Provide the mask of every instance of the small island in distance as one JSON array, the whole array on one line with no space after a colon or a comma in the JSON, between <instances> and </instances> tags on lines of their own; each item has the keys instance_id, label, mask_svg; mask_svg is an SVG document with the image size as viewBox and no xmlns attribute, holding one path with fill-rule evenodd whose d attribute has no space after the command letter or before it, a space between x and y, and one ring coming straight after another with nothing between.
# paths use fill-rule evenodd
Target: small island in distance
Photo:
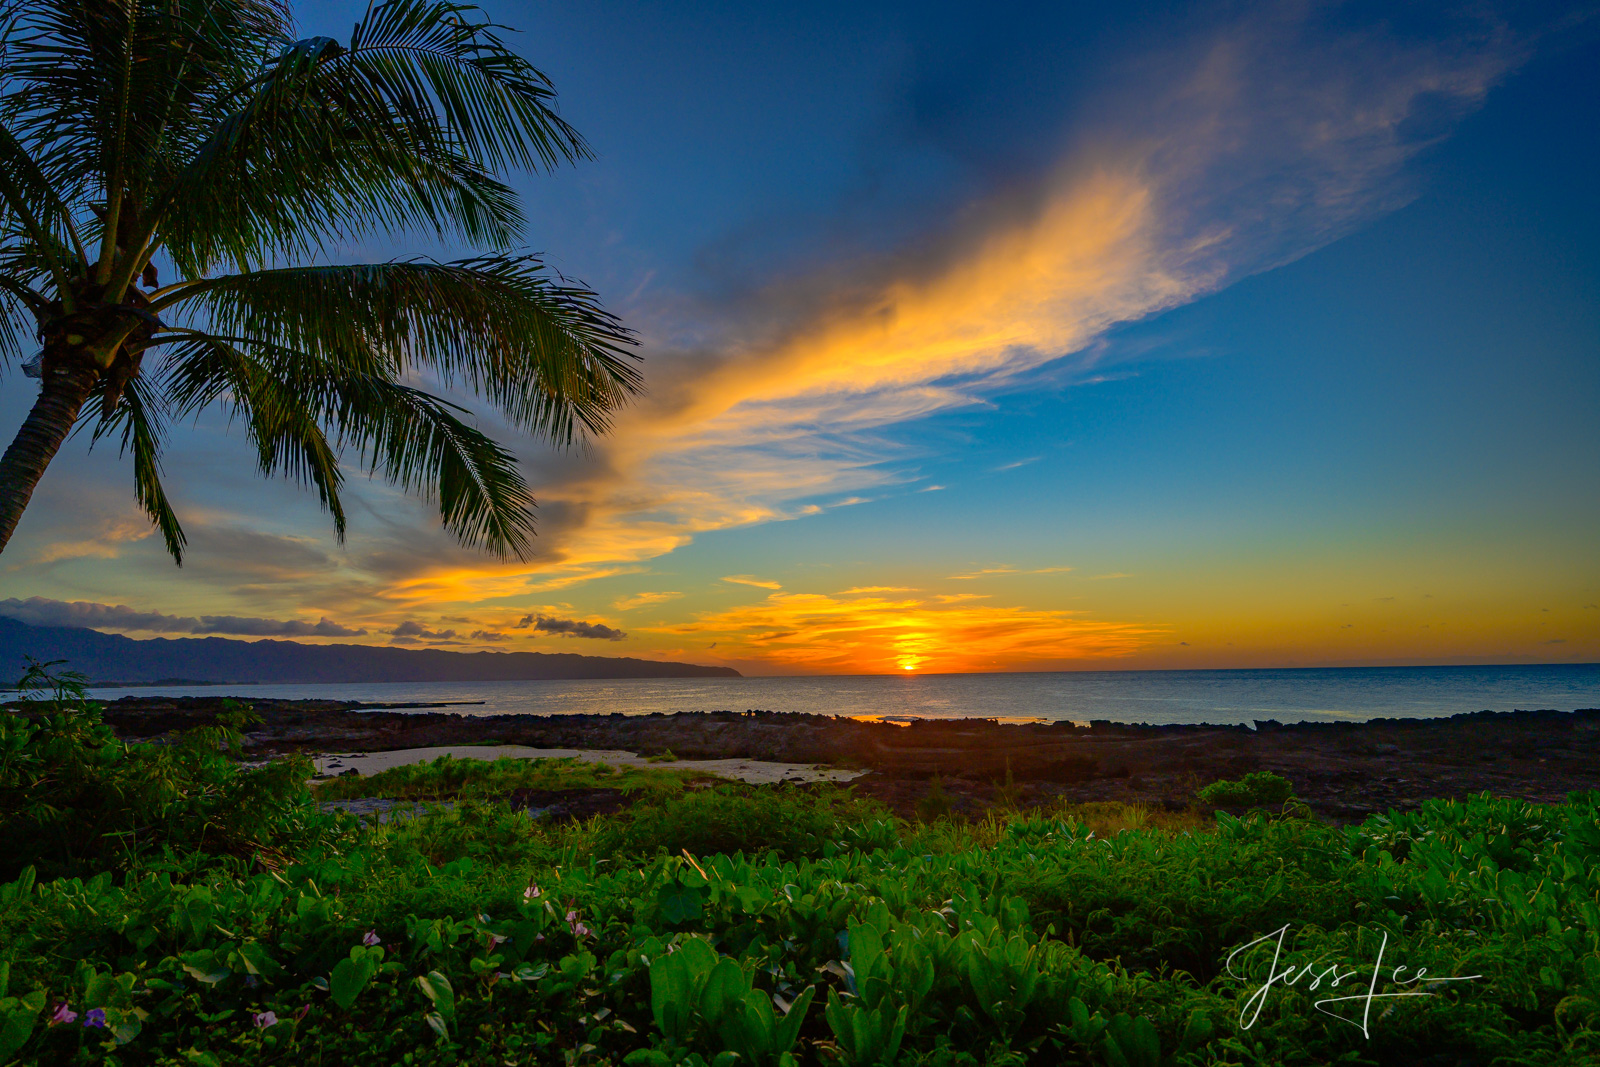
<instances>
[{"instance_id":1,"label":"small island in distance","mask_svg":"<svg viewBox=\"0 0 1600 1067\"><path fill-rule=\"evenodd\" d=\"M6 678L20 677L30 657L43 661L65 660L99 686L137 686L183 679L185 684L447 682L742 676L734 668L622 657L607 657L568 653L502 652L459 652L440 649L410 649L344 644L315 645L283 640L245 641L213 637L134 639L84 628L31 626L9 618L0 618L0 670Z\"/></svg>"}]
</instances>

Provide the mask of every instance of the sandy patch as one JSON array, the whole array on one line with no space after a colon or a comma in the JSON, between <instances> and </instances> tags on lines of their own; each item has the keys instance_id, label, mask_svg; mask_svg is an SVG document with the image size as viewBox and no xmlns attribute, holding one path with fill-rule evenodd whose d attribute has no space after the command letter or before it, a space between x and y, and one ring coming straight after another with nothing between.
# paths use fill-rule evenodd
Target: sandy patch
<instances>
[{"instance_id":1,"label":"sandy patch","mask_svg":"<svg viewBox=\"0 0 1600 1067\"><path fill-rule=\"evenodd\" d=\"M654 763L635 753L622 750L585 750L536 748L516 745L498 746L464 745L403 749L356 753L315 755L313 759L319 774L335 776L354 768L366 777L392 768L430 761L446 754L457 759L495 760L502 758L532 759L575 758L589 762L690 771L755 784L773 784L784 780L804 782L846 782L868 772L860 770L844 770L810 765L744 759L684 760Z\"/></svg>"}]
</instances>

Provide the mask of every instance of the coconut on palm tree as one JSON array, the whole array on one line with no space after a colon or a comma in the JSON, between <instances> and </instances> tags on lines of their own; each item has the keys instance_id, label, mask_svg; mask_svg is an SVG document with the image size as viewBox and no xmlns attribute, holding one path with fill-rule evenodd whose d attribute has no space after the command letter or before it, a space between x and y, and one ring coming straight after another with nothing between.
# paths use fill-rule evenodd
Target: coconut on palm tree
<instances>
[{"instance_id":1,"label":"coconut on palm tree","mask_svg":"<svg viewBox=\"0 0 1600 1067\"><path fill-rule=\"evenodd\" d=\"M38 399L0 462L0 551L9 540L42 474L78 423L116 438L131 458L136 498L180 563L186 539L159 477L168 424L216 405L248 433L261 471L310 483L343 536L342 463L355 463L437 503L444 525L466 544L521 557L532 533L532 498L510 452L474 426L467 410L423 388L471 391L514 428L562 446L607 427L609 418L640 386L629 333L589 292L514 251L523 225L517 194L494 175L507 168L545 169L588 156L584 140L556 114L550 81L506 46L476 9L437 0L390 0L372 5L347 39L298 38L285 0L12 0L0 8L0 352L38 382ZM485 251L450 263L409 257L359 265L329 265L322 255L331 244L420 230Z\"/></svg>"}]
</instances>

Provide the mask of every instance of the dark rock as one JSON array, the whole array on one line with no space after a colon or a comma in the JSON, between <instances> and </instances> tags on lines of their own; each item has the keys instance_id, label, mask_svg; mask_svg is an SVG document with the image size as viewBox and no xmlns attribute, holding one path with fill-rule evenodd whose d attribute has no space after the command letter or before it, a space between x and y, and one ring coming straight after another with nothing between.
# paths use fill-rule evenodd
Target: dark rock
<instances>
[{"instance_id":1,"label":"dark rock","mask_svg":"<svg viewBox=\"0 0 1600 1067\"><path fill-rule=\"evenodd\" d=\"M861 791L914 803L937 775L950 793L988 798L997 782L1032 783L1041 799L1127 800L1126 778L1137 776L1140 802L1186 806L1198 785L1259 770L1282 774L1314 811L1343 821L1429 797L1457 797L1483 792L1555 802L1571 791L1600 788L1600 710L1479 712L1435 719L1383 719L1366 722L1260 723L1255 731L1246 726L1035 723L1011 724L987 720L917 720L908 726L828 716L757 711L635 715L479 716L419 709L404 713L352 702L237 699L262 717L245 744L253 755L303 751L353 752L485 742L539 747L671 752L682 758L756 758L872 769ZM155 740L170 731L215 723L225 697L127 698L106 705L105 717L123 737Z\"/></svg>"}]
</instances>

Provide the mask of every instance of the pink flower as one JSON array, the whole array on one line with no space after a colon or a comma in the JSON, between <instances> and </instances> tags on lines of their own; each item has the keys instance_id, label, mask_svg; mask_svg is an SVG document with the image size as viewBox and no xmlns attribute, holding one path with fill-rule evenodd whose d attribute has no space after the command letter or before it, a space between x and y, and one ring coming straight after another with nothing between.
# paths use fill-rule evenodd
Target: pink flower
<instances>
[{"instance_id":1,"label":"pink flower","mask_svg":"<svg viewBox=\"0 0 1600 1067\"><path fill-rule=\"evenodd\" d=\"M274 1011L268 1010L263 1012L253 1014L252 1019L254 1026L259 1029L264 1029L275 1025L280 1021Z\"/></svg>"},{"instance_id":2,"label":"pink flower","mask_svg":"<svg viewBox=\"0 0 1600 1067\"><path fill-rule=\"evenodd\" d=\"M572 932L574 936L581 937L591 936L591 931L585 924L578 920L578 914L576 910L570 910L566 916L566 920L569 924Z\"/></svg>"},{"instance_id":3,"label":"pink flower","mask_svg":"<svg viewBox=\"0 0 1600 1067\"><path fill-rule=\"evenodd\" d=\"M540 897L543 894L537 885L531 884L524 890L524 900L532 900Z\"/></svg>"},{"instance_id":4,"label":"pink flower","mask_svg":"<svg viewBox=\"0 0 1600 1067\"><path fill-rule=\"evenodd\" d=\"M375 930L369 930L362 938L362 944L367 947L377 946L381 943L381 939L376 935Z\"/></svg>"},{"instance_id":5,"label":"pink flower","mask_svg":"<svg viewBox=\"0 0 1600 1067\"><path fill-rule=\"evenodd\" d=\"M73 1022L78 1018L78 1014L70 1009L68 1003L64 1000L56 1003L53 1011L48 1021L49 1025L65 1024Z\"/></svg>"}]
</instances>

